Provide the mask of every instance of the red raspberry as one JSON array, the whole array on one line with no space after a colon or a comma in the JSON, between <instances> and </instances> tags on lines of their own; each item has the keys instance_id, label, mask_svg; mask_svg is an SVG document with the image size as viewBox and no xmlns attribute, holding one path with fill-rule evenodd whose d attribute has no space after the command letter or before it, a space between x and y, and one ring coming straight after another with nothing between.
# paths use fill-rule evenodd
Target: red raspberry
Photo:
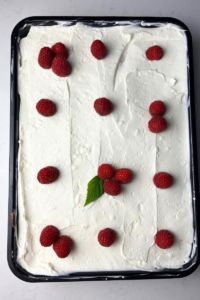
<instances>
[{"instance_id":1,"label":"red raspberry","mask_svg":"<svg viewBox=\"0 0 200 300\"><path fill-rule=\"evenodd\" d=\"M42 184L48 184L53 182L57 180L59 176L59 170L55 167L51 166L47 166L49 167L46 167L42 169L38 172L37 177L38 181Z\"/></svg>"},{"instance_id":2,"label":"red raspberry","mask_svg":"<svg viewBox=\"0 0 200 300\"><path fill-rule=\"evenodd\" d=\"M54 57L54 53L51 48L47 47L43 47L43 49L42 47L39 53L38 60L39 65L43 68L46 69L47 69L51 68L53 59Z\"/></svg>"},{"instance_id":3,"label":"red raspberry","mask_svg":"<svg viewBox=\"0 0 200 300\"><path fill-rule=\"evenodd\" d=\"M162 116L164 115L166 111L166 107L163 101L159 100L156 100L152 102L149 107L149 111L152 116Z\"/></svg>"},{"instance_id":4,"label":"red raspberry","mask_svg":"<svg viewBox=\"0 0 200 300\"><path fill-rule=\"evenodd\" d=\"M107 50L105 45L104 44L101 40L97 40L93 41L93 42L91 46L91 52L93 56L97 59L101 59L105 58L107 54Z\"/></svg>"},{"instance_id":5,"label":"red raspberry","mask_svg":"<svg viewBox=\"0 0 200 300\"><path fill-rule=\"evenodd\" d=\"M103 164L99 166L98 171L98 175L102 180L103 178L103 180L112 178L114 175L115 170L114 169L112 166L113 165L107 164Z\"/></svg>"},{"instance_id":6,"label":"red raspberry","mask_svg":"<svg viewBox=\"0 0 200 300\"><path fill-rule=\"evenodd\" d=\"M42 246L46 247L51 246L57 239L58 241L59 235L59 231L56 227L52 225L49 225L45 227L42 231L40 235L40 242Z\"/></svg>"},{"instance_id":7,"label":"red raspberry","mask_svg":"<svg viewBox=\"0 0 200 300\"><path fill-rule=\"evenodd\" d=\"M56 106L54 102L48 99L41 99L41 101L40 99L36 105L36 108L38 112L39 113L44 116L48 117L49 116L53 116L56 112Z\"/></svg>"},{"instance_id":8,"label":"red raspberry","mask_svg":"<svg viewBox=\"0 0 200 300\"><path fill-rule=\"evenodd\" d=\"M71 238L68 236L60 236L60 238L53 244L53 248L55 252L59 258L64 258L68 256L73 246L73 242Z\"/></svg>"},{"instance_id":9,"label":"red raspberry","mask_svg":"<svg viewBox=\"0 0 200 300\"><path fill-rule=\"evenodd\" d=\"M111 180L107 180L109 181L105 181L103 186L104 188L105 193L109 194L110 195L115 196L119 194L120 194L121 190L121 186L120 185L118 182Z\"/></svg>"},{"instance_id":10,"label":"red raspberry","mask_svg":"<svg viewBox=\"0 0 200 300\"><path fill-rule=\"evenodd\" d=\"M148 127L151 132L155 133L159 133L165 130L166 130L167 126L167 122L163 117L155 116L156 117L152 117L148 123Z\"/></svg>"},{"instance_id":11,"label":"red raspberry","mask_svg":"<svg viewBox=\"0 0 200 300\"><path fill-rule=\"evenodd\" d=\"M64 56L66 59L68 58L69 54L68 50L63 43L59 42L55 44L54 44L51 49L52 49L55 54L58 55Z\"/></svg>"},{"instance_id":12,"label":"red raspberry","mask_svg":"<svg viewBox=\"0 0 200 300\"><path fill-rule=\"evenodd\" d=\"M154 183L157 188L165 189L171 187L173 183L173 179L172 175L168 174L170 173L163 172L159 172L154 175L153 180Z\"/></svg>"},{"instance_id":13,"label":"red raspberry","mask_svg":"<svg viewBox=\"0 0 200 300\"><path fill-rule=\"evenodd\" d=\"M102 116L106 116L106 115L110 114L113 109L113 106L111 101L105 98L99 98L95 100L94 104L94 108L97 113Z\"/></svg>"},{"instance_id":14,"label":"red raspberry","mask_svg":"<svg viewBox=\"0 0 200 300\"><path fill-rule=\"evenodd\" d=\"M102 230L98 233L98 240L100 244L101 245L105 247L109 247L115 242L116 238L116 233L113 229L107 228L106 228Z\"/></svg>"},{"instance_id":15,"label":"red raspberry","mask_svg":"<svg viewBox=\"0 0 200 300\"><path fill-rule=\"evenodd\" d=\"M133 178L133 174L131 170L126 168L124 168L116 170L115 176L115 180L123 184L129 183L131 182Z\"/></svg>"},{"instance_id":16,"label":"red raspberry","mask_svg":"<svg viewBox=\"0 0 200 300\"><path fill-rule=\"evenodd\" d=\"M164 249L170 248L174 243L174 237L173 233L169 232L171 231L165 230L162 230L158 231L154 238L155 240L156 245L161 248Z\"/></svg>"},{"instance_id":17,"label":"red raspberry","mask_svg":"<svg viewBox=\"0 0 200 300\"><path fill-rule=\"evenodd\" d=\"M164 53L163 49L160 46L156 45L154 46L153 46L147 49L146 52L146 56L148 60L159 60L163 57Z\"/></svg>"},{"instance_id":18,"label":"red raspberry","mask_svg":"<svg viewBox=\"0 0 200 300\"><path fill-rule=\"evenodd\" d=\"M70 64L66 59L65 57L60 55L56 55L53 60L52 65L52 69L54 73L58 76L63 77L69 76L71 74L72 70L72 68Z\"/></svg>"}]
</instances>

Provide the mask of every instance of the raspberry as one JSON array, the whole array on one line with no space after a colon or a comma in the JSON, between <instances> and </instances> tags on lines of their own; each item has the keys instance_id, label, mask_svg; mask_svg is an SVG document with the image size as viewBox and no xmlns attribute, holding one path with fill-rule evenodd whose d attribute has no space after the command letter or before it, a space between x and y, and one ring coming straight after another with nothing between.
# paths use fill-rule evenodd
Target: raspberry
<instances>
[{"instance_id":1,"label":"raspberry","mask_svg":"<svg viewBox=\"0 0 200 300\"><path fill-rule=\"evenodd\" d=\"M155 116L156 117L152 117L148 123L148 127L151 132L155 133L159 133L165 130L166 130L167 126L167 122L163 117Z\"/></svg>"},{"instance_id":2,"label":"raspberry","mask_svg":"<svg viewBox=\"0 0 200 300\"><path fill-rule=\"evenodd\" d=\"M103 178L103 180L112 178L114 176L114 172L115 172L113 167L111 166L113 165L107 164L103 164L99 166L98 171L98 175L102 180Z\"/></svg>"},{"instance_id":3,"label":"raspberry","mask_svg":"<svg viewBox=\"0 0 200 300\"><path fill-rule=\"evenodd\" d=\"M110 195L115 196L119 194L120 194L121 190L121 187L119 183L115 181L111 180L107 180L109 181L105 181L103 186L105 193L109 194Z\"/></svg>"},{"instance_id":4,"label":"raspberry","mask_svg":"<svg viewBox=\"0 0 200 300\"><path fill-rule=\"evenodd\" d=\"M168 174L170 173L163 172L159 172L155 174L153 178L153 181L156 187L163 189L165 189L171 187L173 183L173 179L172 175Z\"/></svg>"},{"instance_id":5,"label":"raspberry","mask_svg":"<svg viewBox=\"0 0 200 300\"><path fill-rule=\"evenodd\" d=\"M164 115L166 111L166 107L163 101L159 100L156 100L152 102L149 107L149 111L152 116L162 116Z\"/></svg>"},{"instance_id":6,"label":"raspberry","mask_svg":"<svg viewBox=\"0 0 200 300\"><path fill-rule=\"evenodd\" d=\"M73 246L73 242L71 238L68 236L60 236L60 238L53 244L53 248L55 252L59 258L64 258L68 256Z\"/></svg>"},{"instance_id":7,"label":"raspberry","mask_svg":"<svg viewBox=\"0 0 200 300\"><path fill-rule=\"evenodd\" d=\"M158 231L154 238L155 240L156 245L161 248L164 249L170 248L174 243L174 237L173 233L169 232L171 231L165 230L162 230Z\"/></svg>"},{"instance_id":8,"label":"raspberry","mask_svg":"<svg viewBox=\"0 0 200 300\"><path fill-rule=\"evenodd\" d=\"M94 108L97 113L102 116L106 116L106 115L110 114L113 109L113 106L111 101L105 98L99 98L95 100L94 104Z\"/></svg>"},{"instance_id":9,"label":"raspberry","mask_svg":"<svg viewBox=\"0 0 200 300\"><path fill-rule=\"evenodd\" d=\"M123 184L129 183L131 182L133 178L133 174L131 170L126 168L124 168L116 170L115 176L115 180Z\"/></svg>"},{"instance_id":10,"label":"raspberry","mask_svg":"<svg viewBox=\"0 0 200 300\"><path fill-rule=\"evenodd\" d=\"M148 60L159 60L163 57L164 53L163 49L160 46L156 45L154 46L153 46L147 49L146 52L146 56Z\"/></svg>"},{"instance_id":11,"label":"raspberry","mask_svg":"<svg viewBox=\"0 0 200 300\"><path fill-rule=\"evenodd\" d=\"M47 47L43 47L43 49L42 47L39 53L38 60L39 65L43 68L46 69L47 69L51 68L53 59L54 57L54 53L51 48Z\"/></svg>"},{"instance_id":12,"label":"raspberry","mask_svg":"<svg viewBox=\"0 0 200 300\"><path fill-rule=\"evenodd\" d=\"M58 55L64 56L66 59L68 58L69 54L68 50L63 43L59 42L55 44L54 44L51 49L52 49L55 54Z\"/></svg>"},{"instance_id":13,"label":"raspberry","mask_svg":"<svg viewBox=\"0 0 200 300\"><path fill-rule=\"evenodd\" d=\"M55 74L60 77L65 77L70 75L72 71L72 68L70 64L66 59L65 57L60 55L56 55L53 60L52 65L52 69Z\"/></svg>"},{"instance_id":14,"label":"raspberry","mask_svg":"<svg viewBox=\"0 0 200 300\"><path fill-rule=\"evenodd\" d=\"M42 184L48 184L53 182L57 180L59 176L59 170L55 167L51 166L47 166L49 167L46 167L42 169L38 172L37 177L38 181Z\"/></svg>"},{"instance_id":15,"label":"raspberry","mask_svg":"<svg viewBox=\"0 0 200 300\"><path fill-rule=\"evenodd\" d=\"M93 56L97 59L101 59L105 58L107 54L107 50L105 45L104 44L101 40L97 40L93 41L93 42L91 46L91 52Z\"/></svg>"},{"instance_id":16,"label":"raspberry","mask_svg":"<svg viewBox=\"0 0 200 300\"><path fill-rule=\"evenodd\" d=\"M41 99L41 101L40 99L36 105L36 108L38 112L39 113L44 116L48 117L49 116L53 116L56 112L56 106L54 102L48 99Z\"/></svg>"},{"instance_id":17,"label":"raspberry","mask_svg":"<svg viewBox=\"0 0 200 300\"><path fill-rule=\"evenodd\" d=\"M59 235L59 231L56 227L52 225L49 225L45 227L42 231L40 235L40 242L42 246L46 247L51 246L57 239L58 241Z\"/></svg>"},{"instance_id":18,"label":"raspberry","mask_svg":"<svg viewBox=\"0 0 200 300\"><path fill-rule=\"evenodd\" d=\"M115 242L116 238L116 233L113 229L107 228L106 228L102 230L98 233L98 240L100 244L101 245L105 247L109 247Z\"/></svg>"}]
</instances>

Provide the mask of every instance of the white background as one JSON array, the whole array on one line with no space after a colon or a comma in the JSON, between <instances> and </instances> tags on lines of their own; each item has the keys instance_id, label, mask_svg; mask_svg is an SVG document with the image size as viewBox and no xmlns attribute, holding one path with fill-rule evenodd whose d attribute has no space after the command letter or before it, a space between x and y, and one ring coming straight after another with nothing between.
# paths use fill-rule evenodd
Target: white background
<instances>
[{"instance_id":1,"label":"white background","mask_svg":"<svg viewBox=\"0 0 200 300\"><path fill-rule=\"evenodd\" d=\"M200 299L200 268L190 276L182 279L161 280L127 281L93 282L69 283L29 283L23 282L14 276L8 268L6 257L7 245L7 221L8 175L9 137L9 89L10 37L12 29L19 20L26 17L36 15L86 15L95 16L99 15L138 16L170 16L179 18L188 25L193 35L195 78L196 104L196 113L200 119L200 104L199 104L200 92L200 0L109 0L48 0L44 1L40 0L0 0L0 300L9 299L23 300L54 299L62 300L63 299L75 300L81 298L81 300L107 300L145 299L161 300L170 299L193 300ZM198 132L198 139L200 142L200 132Z\"/></svg>"}]
</instances>

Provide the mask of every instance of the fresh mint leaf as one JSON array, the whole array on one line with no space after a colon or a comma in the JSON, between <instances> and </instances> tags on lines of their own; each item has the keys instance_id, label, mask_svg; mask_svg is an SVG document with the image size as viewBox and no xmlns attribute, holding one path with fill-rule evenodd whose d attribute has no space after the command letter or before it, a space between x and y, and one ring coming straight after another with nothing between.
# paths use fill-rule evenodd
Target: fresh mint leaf
<instances>
[{"instance_id":1,"label":"fresh mint leaf","mask_svg":"<svg viewBox=\"0 0 200 300\"><path fill-rule=\"evenodd\" d=\"M86 200L84 206L85 206L93 202L103 195L104 191L103 186L104 181L97 176L96 176L90 180L87 187L87 195Z\"/></svg>"}]
</instances>

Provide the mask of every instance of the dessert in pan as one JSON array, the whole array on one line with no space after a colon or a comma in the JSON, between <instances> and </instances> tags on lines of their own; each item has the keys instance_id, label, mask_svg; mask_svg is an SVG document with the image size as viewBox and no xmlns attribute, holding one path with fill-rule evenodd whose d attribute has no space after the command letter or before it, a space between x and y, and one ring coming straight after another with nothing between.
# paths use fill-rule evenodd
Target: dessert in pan
<instances>
[{"instance_id":1,"label":"dessert in pan","mask_svg":"<svg viewBox=\"0 0 200 300\"><path fill-rule=\"evenodd\" d=\"M130 22L118 22L116 26L91 26L80 21L70 25L65 22L50 26L31 26L27 35L19 41L20 61L18 65L18 87L20 98L19 125L18 178L18 211L17 262L24 269L34 275L57 276L77 272L114 271L161 271L165 269L178 269L190 261L194 237L190 156L188 108L187 41L184 29L172 23L162 23L154 27L142 27Z\"/></svg>"}]
</instances>

